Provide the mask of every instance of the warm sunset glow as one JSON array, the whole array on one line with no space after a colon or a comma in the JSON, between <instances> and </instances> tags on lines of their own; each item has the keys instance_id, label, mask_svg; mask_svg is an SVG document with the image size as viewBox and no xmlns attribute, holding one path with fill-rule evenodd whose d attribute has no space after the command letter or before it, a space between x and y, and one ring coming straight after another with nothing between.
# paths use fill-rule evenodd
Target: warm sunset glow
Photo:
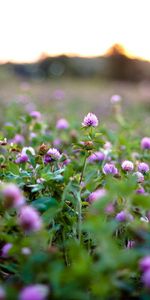
<instances>
[{"instance_id":1,"label":"warm sunset glow","mask_svg":"<svg viewBox=\"0 0 150 300\"><path fill-rule=\"evenodd\" d=\"M1 13L0 20L0 61L30 61L38 59L42 53L46 53L53 55L64 53L69 54L78 54L84 56L93 56L103 54L112 44L117 43L122 44L130 55L150 60L150 42L149 38L150 20L149 16L150 10L150 0L0 0L0 9Z\"/></svg>"}]
</instances>

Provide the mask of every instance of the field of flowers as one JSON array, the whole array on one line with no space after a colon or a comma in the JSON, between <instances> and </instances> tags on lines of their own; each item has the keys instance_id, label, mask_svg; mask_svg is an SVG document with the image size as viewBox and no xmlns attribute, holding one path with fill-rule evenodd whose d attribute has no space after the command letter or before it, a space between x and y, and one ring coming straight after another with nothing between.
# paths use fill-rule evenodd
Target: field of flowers
<instances>
[{"instance_id":1,"label":"field of flowers","mask_svg":"<svg viewBox=\"0 0 150 300\"><path fill-rule=\"evenodd\" d=\"M11 103L10 96L5 97L5 93L1 94L0 166L0 300L44 300L48 299L59 300L141 299L148 300L150 296L150 147L148 110L137 104L127 106L119 95L111 95L107 104L98 102L91 104L90 100L87 104L76 97L69 103L69 99L64 103L65 94L63 89L54 89L52 96L53 100L48 102L48 94L38 90L39 95L38 110L35 105L36 101L31 101L32 96L28 83L22 83L21 88ZM129 95L139 93L130 89ZM105 98L104 90L101 98ZM114 91L112 87L108 94ZM88 90L83 97L88 96ZM87 112L93 106L94 110Z\"/></svg>"}]
</instances>

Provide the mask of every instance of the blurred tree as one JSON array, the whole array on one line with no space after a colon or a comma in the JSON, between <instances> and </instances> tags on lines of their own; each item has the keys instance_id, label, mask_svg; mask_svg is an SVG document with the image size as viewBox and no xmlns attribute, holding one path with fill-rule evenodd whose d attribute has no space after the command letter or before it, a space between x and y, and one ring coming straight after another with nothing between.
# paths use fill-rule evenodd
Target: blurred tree
<instances>
[{"instance_id":1,"label":"blurred tree","mask_svg":"<svg viewBox=\"0 0 150 300\"><path fill-rule=\"evenodd\" d=\"M114 79L123 80L136 81L141 79L141 74L140 69L138 64L138 60L129 58L125 50L122 45L116 44L115 44L107 51L105 56L108 60L108 75L109 77Z\"/></svg>"}]
</instances>

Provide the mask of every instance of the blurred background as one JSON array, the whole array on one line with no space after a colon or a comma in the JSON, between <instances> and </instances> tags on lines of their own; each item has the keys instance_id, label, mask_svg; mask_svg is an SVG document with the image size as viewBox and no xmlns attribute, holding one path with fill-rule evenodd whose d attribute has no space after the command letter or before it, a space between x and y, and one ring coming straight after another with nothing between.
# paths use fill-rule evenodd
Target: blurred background
<instances>
[{"instance_id":1,"label":"blurred background","mask_svg":"<svg viewBox=\"0 0 150 300\"><path fill-rule=\"evenodd\" d=\"M110 97L114 94L118 94L122 97L124 109L136 114L139 119L142 112L147 114L147 126L149 121L148 116L150 109L150 45L149 36L150 20L149 16L150 6L150 0L42 0L0 0L1 15L0 22L0 89L1 119L10 118L10 112L8 108L13 107L27 111L39 109L48 114L54 112L60 116L64 114L69 116L72 111L74 116L83 115L90 110L99 113L108 119L110 115Z\"/></svg>"}]
</instances>

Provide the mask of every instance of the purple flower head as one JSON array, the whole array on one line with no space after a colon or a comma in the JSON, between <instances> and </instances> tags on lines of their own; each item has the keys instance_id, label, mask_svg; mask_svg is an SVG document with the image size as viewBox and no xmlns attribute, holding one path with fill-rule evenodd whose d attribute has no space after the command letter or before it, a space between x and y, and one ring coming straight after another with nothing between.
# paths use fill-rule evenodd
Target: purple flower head
<instances>
[{"instance_id":1,"label":"purple flower head","mask_svg":"<svg viewBox=\"0 0 150 300\"><path fill-rule=\"evenodd\" d=\"M25 200L20 189L14 184L10 183L11 184L7 184L3 186L2 193L4 202L4 206L7 208L17 208L24 204Z\"/></svg>"},{"instance_id":2,"label":"purple flower head","mask_svg":"<svg viewBox=\"0 0 150 300\"><path fill-rule=\"evenodd\" d=\"M41 113L38 111L31 111L30 114L31 117L37 120L40 120L41 118Z\"/></svg>"},{"instance_id":3,"label":"purple flower head","mask_svg":"<svg viewBox=\"0 0 150 300\"><path fill-rule=\"evenodd\" d=\"M90 163L102 161L105 159L105 154L99 151L96 152L92 154L88 157L88 160Z\"/></svg>"},{"instance_id":4,"label":"purple flower head","mask_svg":"<svg viewBox=\"0 0 150 300\"><path fill-rule=\"evenodd\" d=\"M63 161L63 166L65 166L71 163L71 159L67 158L67 159Z\"/></svg>"},{"instance_id":5,"label":"purple flower head","mask_svg":"<svg viewBox=\"0 0 150 300\"><path fill-rule=\"evenodd\" d=\"M11 243L7 243L2 247L1 252L1 256L5 258L7 258L9 255L9 251L12 247L13 245Z\"/></svg>"},{"instance_id":6,"label":"purple flower head","mask_svg":"<svg viewBox=\"0 0 150 300\"><path fill-rule=\"evenodd\" d=\"M37 134L34 132L30 132L30 138L31 140L37 137Z\"/></svg>"},{"instance_id":7,"label":"purple flower head","mask_svg":"<svg viewBox=\"0 0 150 300\"><path fill-rule=\"evenodd\" d=\"M133 221L133 216L130 214L124 211L119 212L116 216L116 220L120 222L131 221Z\"/></svg>"},{"instance_id":8,"label":"purple flower head","mask_svg":"<svg viewBox=\"0 0 150 300\"><path fill-rule=\"evenodd\" d=\"M67 120L63 118L62 118L58 120L56 124L56 128L60 130L67 129L69 126L69 124Z\"/></svg>"},{"instance_id":9,"label":"purple flower head","mask_svg":"<svg viewBox=\"0 0 150 300\"><path fill-rule=\"evenodd\" d=\"M145 287L149 289L150 289L150 269L148 269L148 270L144 272L142 278L142 282L143 282Z\"/></svg>"},{"instance_id":10,"label":"purple flower head","mask_svg":"<svg viewBox=\"0 0 150 300\"><path fill-rule=\"evenodd\" d=\"M141 148L144 149L150 149L150 137L144 137L141 141Z\"/></svg>"},{"instance_id":11,"label":"purple flower head","mask_svg":"<svg viewBox=\"0 0 150 300\"><path fill-rule=\"evenodd\" d=\"M14 144L24 144L25 139L24 139L23 135L19 134L16 134L12 141Z\"/></svg>"},{"instance_id":12,"label":"purple flower head","mask_svg":"<svg viewBox=\"0 0 150 300\"><path fill-rule=\"evenodd\" d=\"M143 257L139 262L139 264L140 270L144 272L148 270L149 269L150 271L150 255Z\"/></svg>"},{"instance_id":13,"label":"purple flower head","mask_svg":"<svg viewBox=\"0 0 150 300\"><path fill-rule=\"evenodd\" d=\"M121 166L123 170L129 172L133 171L134 167L133 163L131 161L127 160L123 161L123 162Z\"/></svg>"},{"instance_id":14,"label":"purple flower head","mask_svg":"<svg viewBox=\"0 0 150 300\"><path fill-rule=\"evenodd\" d=\"M59 138L57 138L53 141L53 145L55 146L59 146L63 143L62 142Z\"/></svg>"},{"instance_id":15,"label":"purple flower head","mask_svg":"<svg viewBox=\"0 0 150 300\"><path fill-rule=\"evenodd\" d=\"M108 141L106 141L104 145L104 149L110 151L112 148L112 144Z\"/></svg>"},{"instance_id":16,"label":"purple flower head","mask_svg":"<svg viewBox=\"0 0 150 300\"><path fill-rule=\"evenodd\" d=\"M136 190L137 195L138 194L145 194L145 191L143 187L142 187Z\"/></svg>"},{"instance_id":17,"label":"purple flower head","mask_svg":"<svg viewBox=\"0 0 150 300\"><path fill-rule=\"evenodd\" d=\"M46 300L49 292L49 290L47 286L42 284L37 284L33 285L30 285L26 287L24 287L20 293L19 298L19 300Z\"/></svg>"},{"instance_id":18,"label":"purple flower head","mask_svg":"<svg viewBox=\"0 0 150 300\"><path fill-rule=\"evenodd\" d=\"M138 171L132 174L137 178L137 182L139 183L143 183L144 181L144 175L140 172Z\"/></svg>"},{"instance_id":19,"label":"purple flower head","mask_svg":"<svg viewBox=\"0 0 150 300\"><path fill-rule=\"evenodd\" d=\"M110 203L106 206L105 211L107 214L112 214L114 211L114 205L111 203Z\"/></svg>"},{"instance_id":20,"label":"purple flower head","mask_svg":"<svg viewBox=\"0 0 150 300\"><path fill-rule=\"evenodd\" d=\"M98 120L95 114L91 113L88 113L87 116L84 117L84 120L82 124L83 127L97 127L99 122L98 121Z\"/></svg>"},{"instance_id":21,"label":"purple flower head","mask_svg":"<svg viewBox=\"0 0 150 300\"><path fill-rule=\"evenodd\" d=\"M22 207L19 213L18 220L20 226L27 232L35 231L39 231L41 229L42 225L42 221L40 216L37 210L30 206L26 206Z\"/></svg>"},{"instance_id":22,"label":"purple flower head","mask_svg":"<svg viewBox=\"0 0 150 300\"><path fill-rule=\"evenodd\" d=\"M142 173L147 173L150 169L149 170L149 165L146 163L142 162L138 164L138 171Z\"/></svg>"},{"instance_id":23,"label":"purple flower head","mask_svg":"<svg viewBox=\"0 0 150 300\"><path fill-rule=\"evenodd\" d=\"M122 99L120 95L113 95L110 100L111 103L114 104L119 103Z\"/></svg>"},{"instance_id":24,"label":"purple flower head","mask_svg":"<svg viewBox=\"0 0 150 300\"><path fill-rule=\"evenodd\" d=\"M60 160L61 156L60 152L56 149L54 148L50 148L46 154L44 158L44 163L46 163L46 164L51 162Z\"/></svg>"},{"instance_id":25,"label":"purple flower head","mask_svg":"<svg viewBox=\"0 0 150 300\"><path fill-rule=\"evenodd\" d=\"M103 173L106 174L110 174L114 175L118 174L118 171L114 164L110 163L106 163L103 168Z\"/></svg>"},{"instance_id":26,"label":"purple flower head","mask_svg":"<svg viewBox=\"0 0 150 300\"><path fill-rule=\"evenodd\" d=\"M29 159L27 155L26 154L22 154L21 152L20 156L19 154L15 161L17 164L24 163L26 163L28 160Z\"/></svg>"},{"instance_id":27,"label":"purple flower head","mask_svg":"<svg viewBox=\"0 0 150 300\"><path fill-rule=\"evenodd\" d=\"M64 91L60 89L58 89L54 91L53 95L56 100L63 100L65 96L65 95Z\"/></svg>"},{"instance_id":28,"label":"purple flower head","mask_svg":"<svg viewBox=\"0 0 150 300\"><path fill-rule=\"evenodd\" d=\"M98 189L91 193L88 197L88 199L87 199L89 203L91 203L105 196L106 194L106 190L102 188L103 189Z\"/></svg>"},{"instance_id":29,"label":"purple flower head","mask_svg":"<svg viewBox=\"0 0 150 300\"><path fill-rule=\"evenodd\" d=\"M0 300L5 300L6 298L6 293L3 287L1 285L0 288Z\"/></svg>"}]
</instances>

